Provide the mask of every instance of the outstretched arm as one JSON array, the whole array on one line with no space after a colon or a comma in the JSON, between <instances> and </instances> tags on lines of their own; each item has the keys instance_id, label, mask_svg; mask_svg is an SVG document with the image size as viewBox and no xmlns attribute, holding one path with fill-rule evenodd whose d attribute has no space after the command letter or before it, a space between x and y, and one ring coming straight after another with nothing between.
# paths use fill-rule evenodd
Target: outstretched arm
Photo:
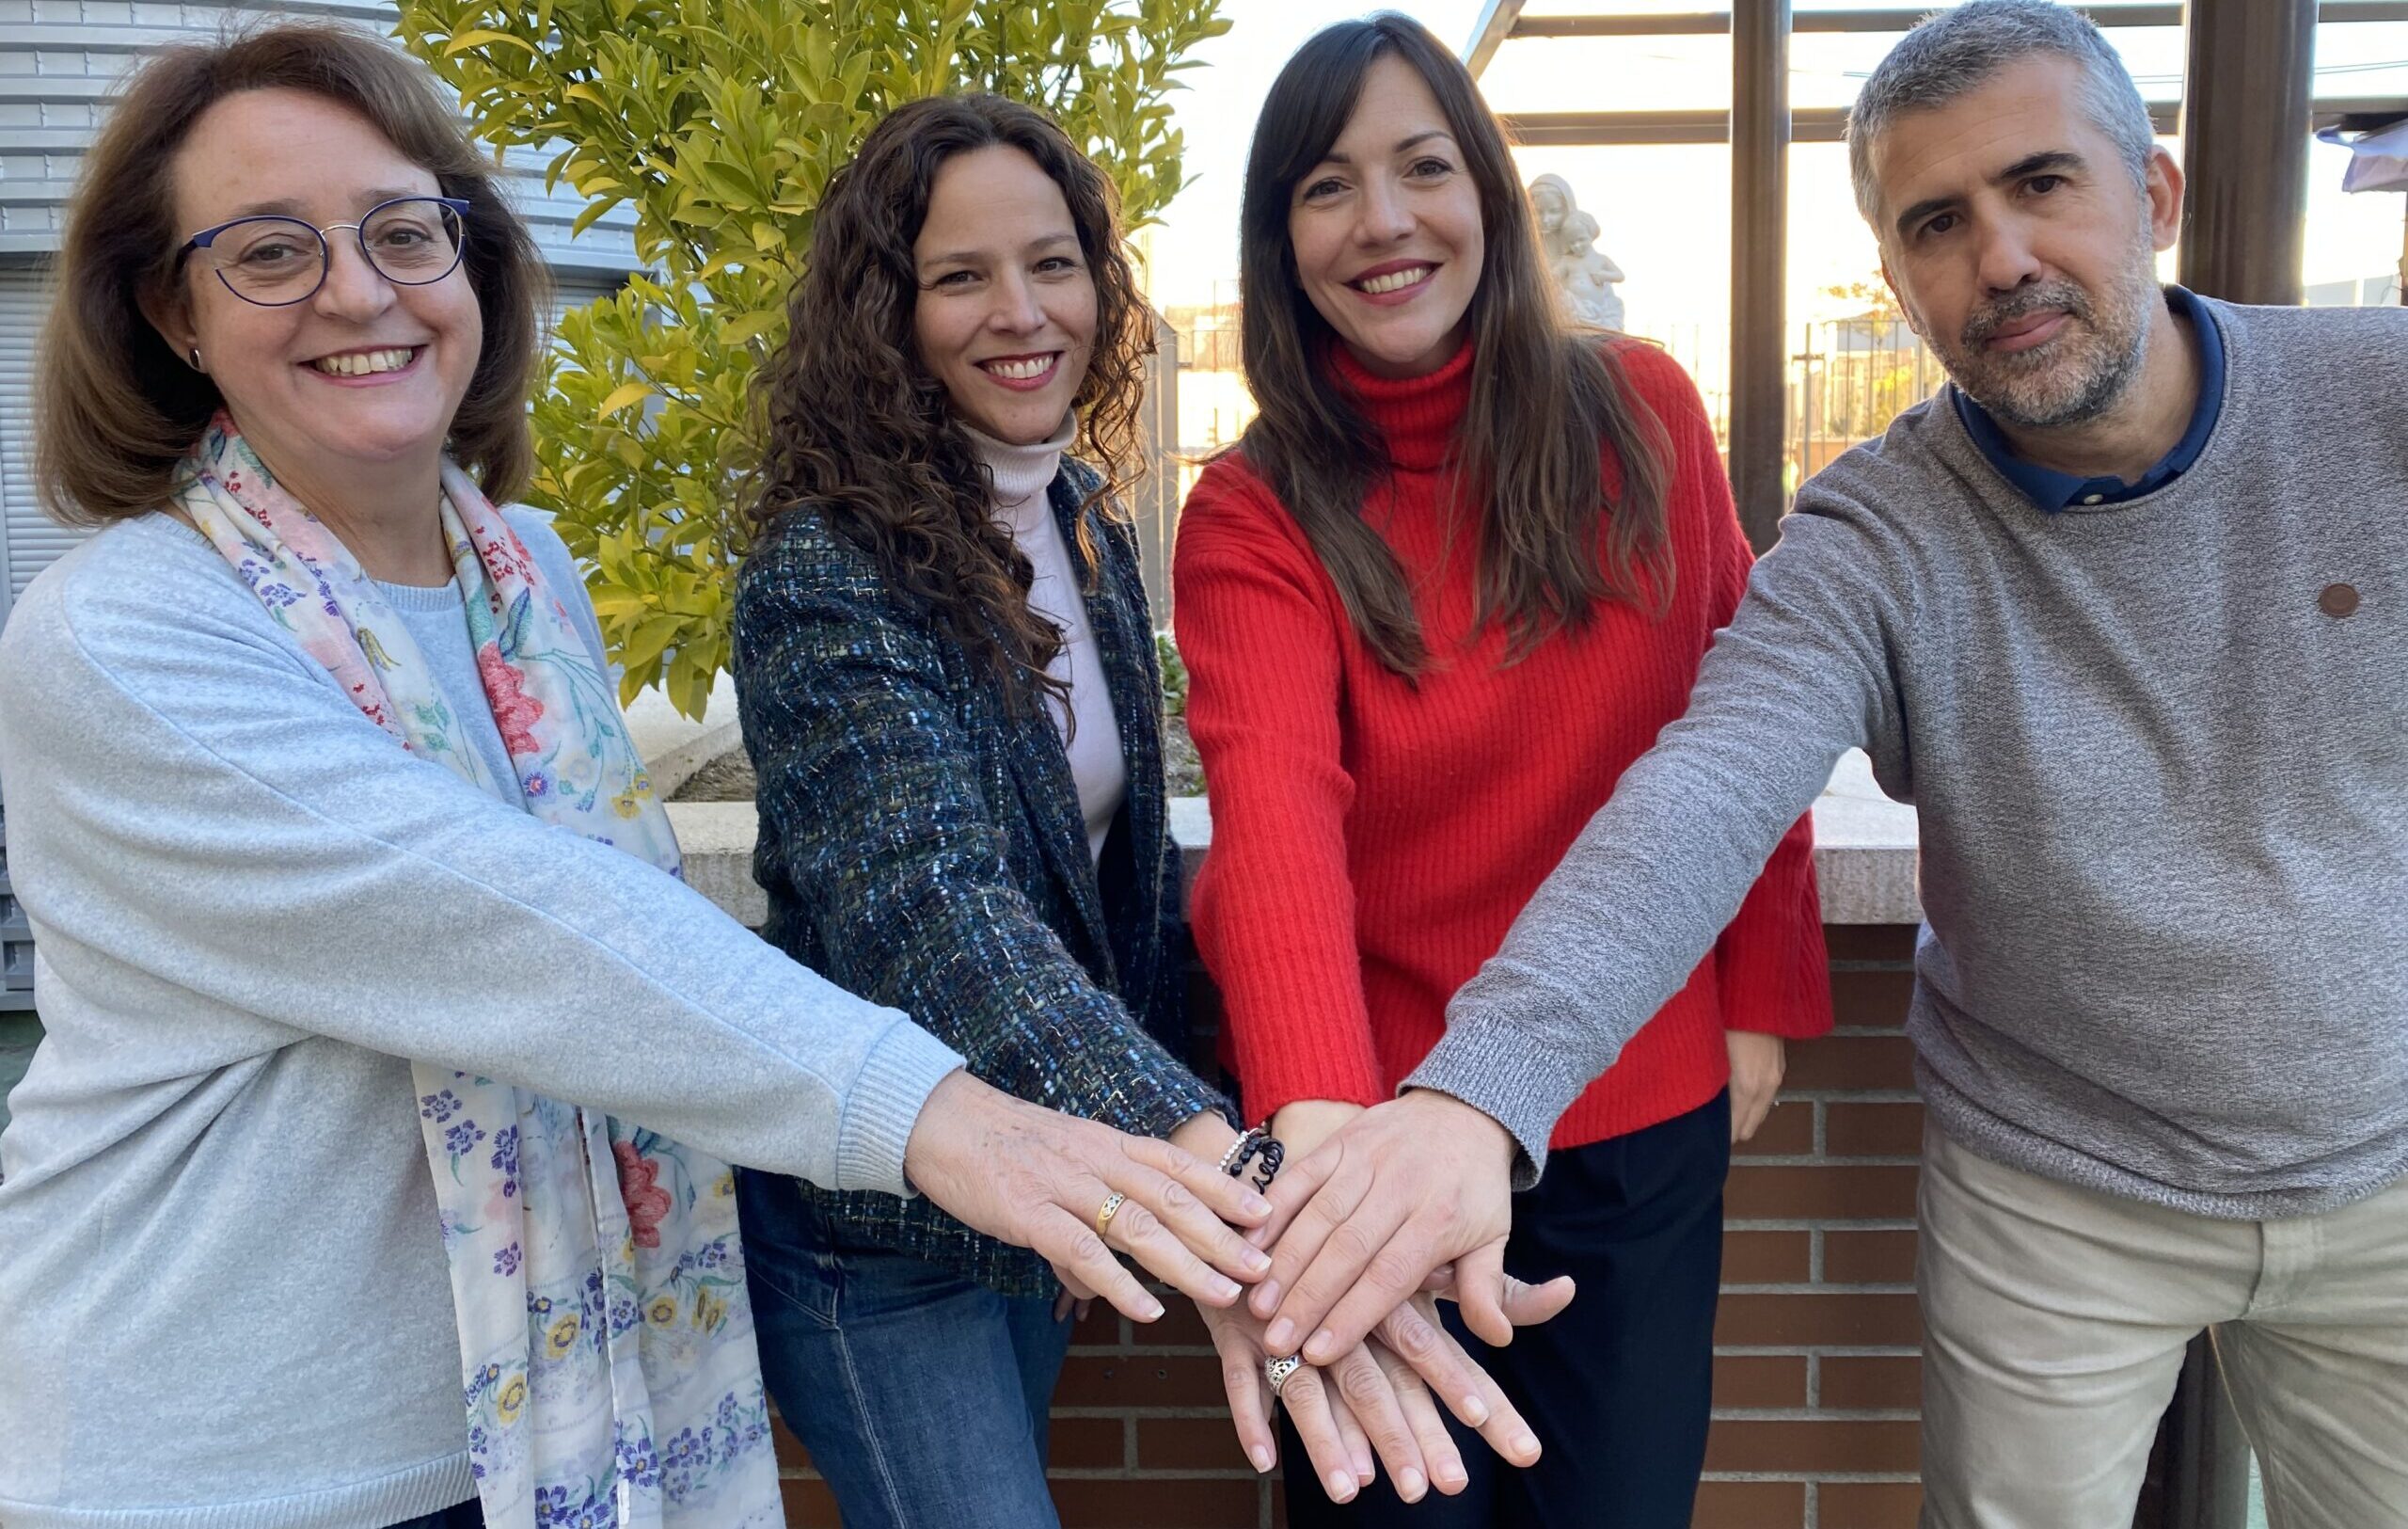
<instances>
[{"instance_id":1,"label":"outstretched arm","mask_svg":"<svg viewBox=\"0 0 2408 1529\"><path fill-rule=\"evenodd\" d=\"M1890 638L1906 615L1885 543L1843 516L1792 516L1783 543L1759 565L1738 615L1706 657L1687 712L1635 764L1518 918L1501 949L1450 1004L1449 1032L1409 1079L1402 1098L1364 1112L1274 1186L1274 1275L1255 1292L1258 1313L1278 1301L1268 1342L1311 1334L1307 1357L1343 1351L1440 1262L1456 1262L1465 1320L1489 1343L1511 1341L1498 1299L1510 1180L1535 1183L1555 1121L1704 957L1846 746L1899 736Z\"/></svg>"}]
</instances>

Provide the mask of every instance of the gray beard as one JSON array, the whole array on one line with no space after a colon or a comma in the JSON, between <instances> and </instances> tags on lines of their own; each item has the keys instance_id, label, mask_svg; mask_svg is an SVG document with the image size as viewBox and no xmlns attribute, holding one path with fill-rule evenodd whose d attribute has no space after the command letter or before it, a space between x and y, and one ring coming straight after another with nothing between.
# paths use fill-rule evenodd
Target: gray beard
<instances>
[{"instance_id":1,"label":"gray beard","mask_svg":"<svg viewBox=\"0 0 2408 1529\"><path fill-rule=\"evenodd\" d=\"M2013 427L2036 432L2085 424L2109 412L2127 395L2143 370L2153 320L2157 290L2152 242L2144 225L2125 278L2096 296L2071 282L2056 281L2021 289L1970 317L1955 347L1939 347L1942 363L1956 384L1988 414ZM2064 309L2074 332L2049 346L2049 358L1988 357L1983 344L2001 327L2034 311Z\"/></svg>"}]
</instances>

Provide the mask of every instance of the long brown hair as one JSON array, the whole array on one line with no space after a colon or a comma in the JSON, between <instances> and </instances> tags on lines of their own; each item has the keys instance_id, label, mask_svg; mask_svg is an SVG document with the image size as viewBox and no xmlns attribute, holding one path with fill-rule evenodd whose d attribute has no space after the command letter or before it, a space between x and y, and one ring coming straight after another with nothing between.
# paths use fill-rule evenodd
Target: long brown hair
<instances>
[{"instance_id":1,"label":"long brown hair","mask_svg":"<svg viewBox=\"0 0 2408 1529\"><path fill-rule=\"evenodd\" d=\"M920 361L913 323L919 289L914 253L938 168L953 155L996 145L1025 152L1063 192L1097 291L1098 329L1087 372L1073 398L1081 455L1103 474L1088 502L1105 504L1133 478L1145 360L1154 350L1152 324L1121 246L1114 185L1048 117L1028 106L989 94L924 99L899 107L870 131L855 159L832 177L815 218L806 271L788 300L789 335L758 381L765 454L753 479L751 516L764 534L784 515L813 512L874 559L888 581L924 606L943 631L993 674L1015 707L1068 687L1044 672L1060 649L1063 633L1028 605L1034 567L990 512L991 481L941 381ZM1091 579L1097 553L1082 526L1079 549Z\"/></svg>"},{"instance_id":2,"label":"long brown hair","mask_svg":"<svg viewBox=\"0 0 2408 1529\"><path fill-rule=\"evenodd\" d=\"M70 523L95 523L153 511L169 499L177 469L224 399L210 375L190 369L145 318L140 301L179 302L181 229L176 224L172 161L195 124L213 104L239 92L274 88L302 91L358 113L409 160L434 174L444 196L466 199L463 265L483 313L483 347L449 433L449 451L498 502L516 496L532 465L527 406L547 277L531 238L500 191L492 161L476 148L420 65L361 29L325 23L285 23L232 38L170 46L140 68L87 154L71 205L38 364L35 471L37 493L52 517Z\"/></svg>"},{"instance_id":3,"label":"long brown hair","mask_svg":"<svg viewBox=\"0 0 2408 1529\"><path fill-rule=\"evenodd\" d=\"M1411 678L1432 662L1404 577L1390 548L1361 516L1365 493L1389 468L1380 435L1330 374L1322 353L1339 341L1300 287L1288 225L1294 186L1320 164L1351 119L1372 64L1393 55L1418 71L1437 99L1479 191L1485 242L1484 269L1470 306L1472 395L1456 440L1457 479L1465 504L1487 503L1478 549L1478 622L1501 621L1510 634L1509 662L1557 631L1585 625L1597 600L1618 597L1659 612L1671 597L1673 574L1666 518L1668 441L1660 422L1627 391L1619 363L1595 332L1572 328L1553 295L1502 130L1463 64L1417 22L1387 12L1326 27L1306 42L1275 80L1256 128L1243 191L1241 222L1242 335L1245 374L1259 408L1238 449L1281 497L1330 575L1352 623L1386 668ZM1619 469L1620 491L1609 499L1602 480L1608 452Z\"/></svg>"}]
</instances>

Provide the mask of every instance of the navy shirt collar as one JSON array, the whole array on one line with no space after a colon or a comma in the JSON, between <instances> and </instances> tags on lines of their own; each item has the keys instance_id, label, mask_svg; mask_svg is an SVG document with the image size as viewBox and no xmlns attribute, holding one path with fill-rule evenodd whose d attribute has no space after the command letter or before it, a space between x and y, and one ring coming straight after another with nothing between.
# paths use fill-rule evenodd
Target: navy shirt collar
<instances>
[{"instance_id":1,"label":"navy shirt collar","mask_svg":"<svg viewBox=\"0 0 2408 1529\"><path fill-rule=\"evenodd\" d=\"M2171 311L2189 321L2199 345L2199 393L2190 423L2170 452L2138 479L2129 484L2113 476L2085 478L2051 470L2020 459L1990 415L1952 384L1949 390L1957 414L1970 437L1999 473L2042 509L2052 513L2076 505L2117 503L2153 493L2177 478L2195 462L2210 437L2221 409L2226 366L2223 340L2213 319L2196 296L2178 285L2163 289Z\"/></svg>"}]
</instances>

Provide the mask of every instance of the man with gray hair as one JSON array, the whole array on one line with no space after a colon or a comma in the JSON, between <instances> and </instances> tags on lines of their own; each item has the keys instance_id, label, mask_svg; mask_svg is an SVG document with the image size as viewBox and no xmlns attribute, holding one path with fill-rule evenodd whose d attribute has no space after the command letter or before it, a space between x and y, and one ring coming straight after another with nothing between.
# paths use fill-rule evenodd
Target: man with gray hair
<instances>
[{"instance_id":1,"label":"man with gray hair","mask_svg":"<svg viewBox=\"0 0 2408 1529\"><path fill-rule=\"evenodd\" d=\"M2152 1437L2192 1337L2210 1330L2261 1465L2273 1524L2341 1529L2408 1525L2408 312L2237 307L2157 284L2154 262L2180 229L2182 181L2115 54L2080 13L2037 0L1976 0L1916 26L1868 80L1850 123L1851 167L1893 291L1954 382L1809 483L1697 679L1688 712L1631 769L1449 1014L1450 1030L1405 1088L1281 1175L1269 1345L1334 1357L1439 1262L1452 1261L1466 1322L1494 1343L1510 1169L1531 1181L1557 1115L1691 972L1844 749L1864 746L1886 790L1918 807L1925 916L1908 1027L1928 1117L1921 1193L1925 1523L1947 1529L2117 1529L2130 1523Z\"/></svg>"}]
</instances>

